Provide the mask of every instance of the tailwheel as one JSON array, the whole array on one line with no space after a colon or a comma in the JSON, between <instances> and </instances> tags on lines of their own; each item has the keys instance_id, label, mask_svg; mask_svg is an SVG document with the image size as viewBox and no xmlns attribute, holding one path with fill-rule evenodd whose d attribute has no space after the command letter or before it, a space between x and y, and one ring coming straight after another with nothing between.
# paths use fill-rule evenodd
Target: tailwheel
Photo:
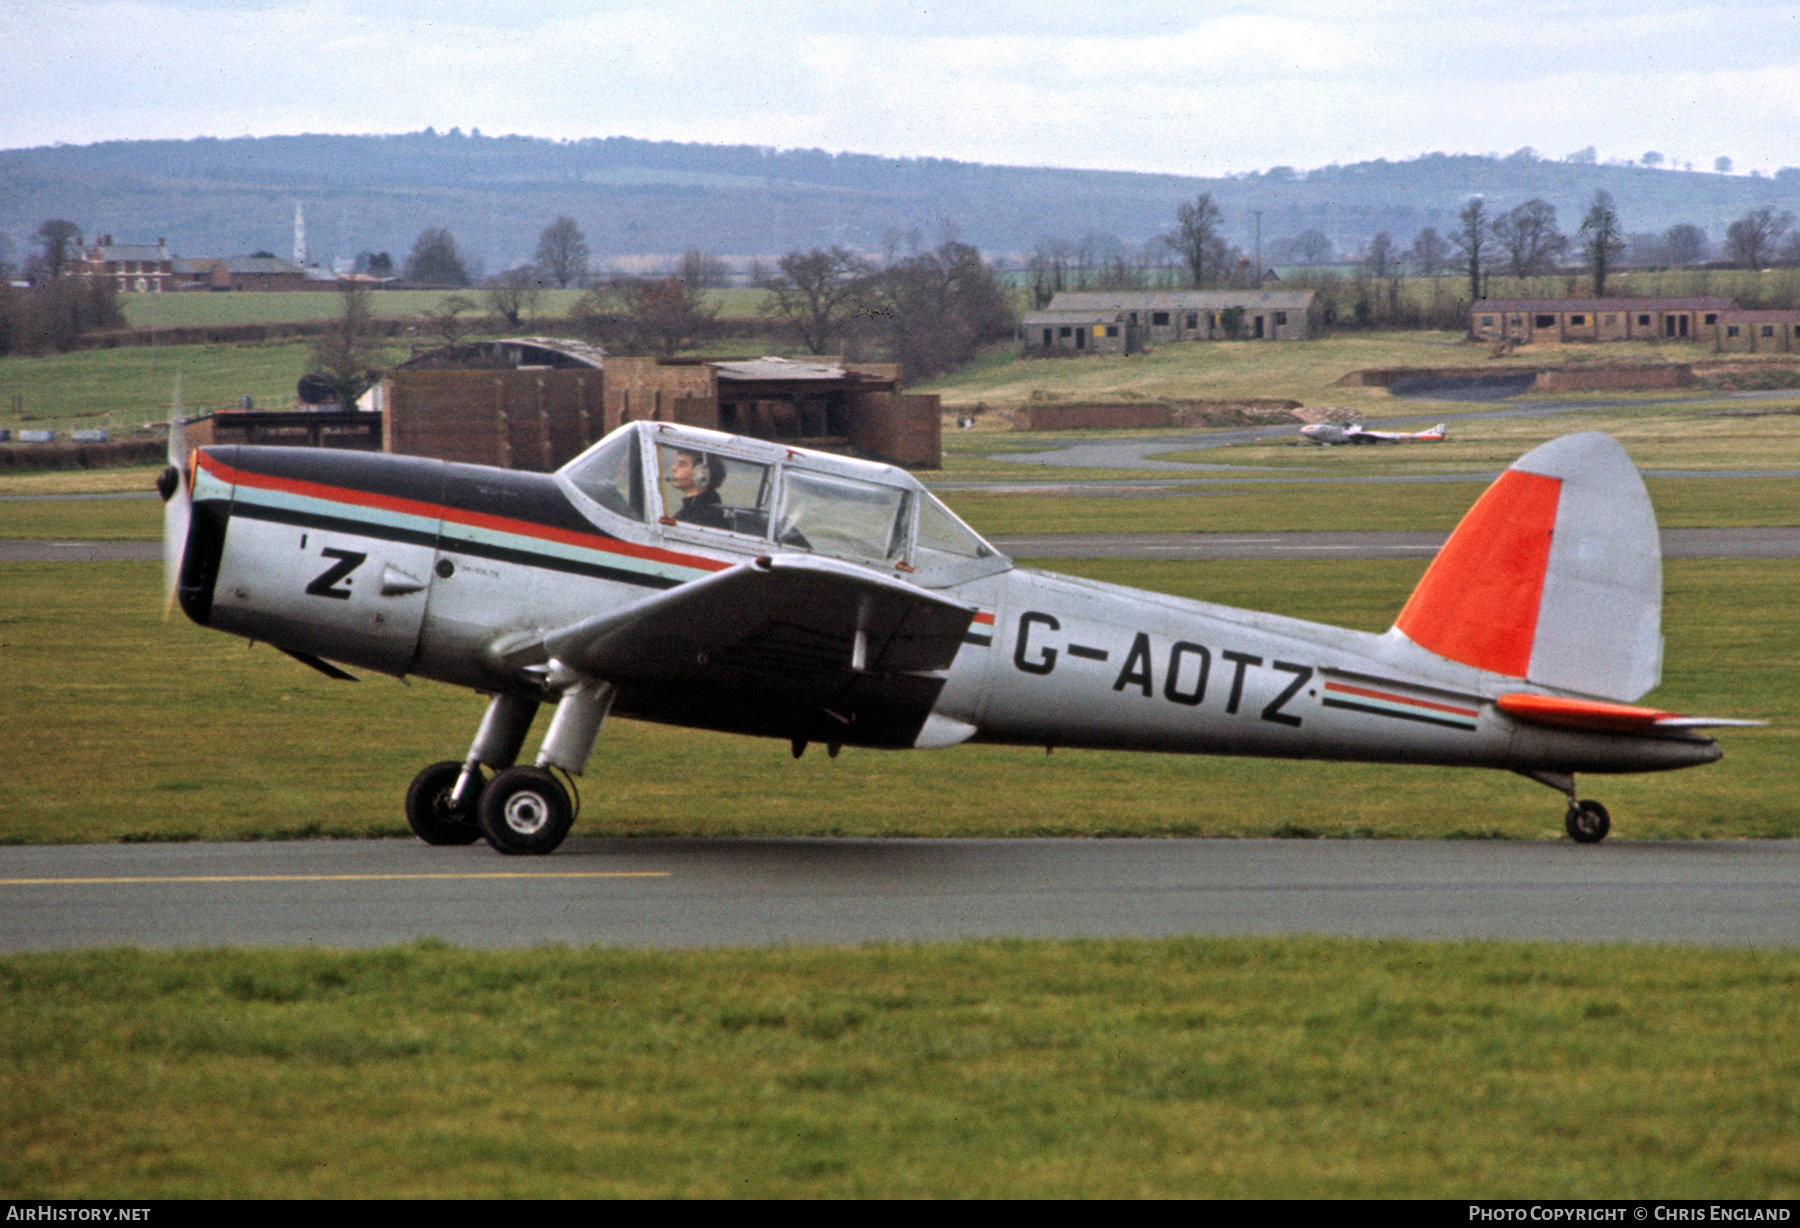
<instances>
[{"instance_id":1,"label":"tailwheel","mask_svg":"<svg viewBox=\"0 0 1800 1228\"><path fill-rule=\"evenodd\" d=\"M499 773L483 790L477 808L480 831L494 849L508 855L549 854L563 842L575 818L568 792L549 770L537 767L517 766Z\"/></svg>"},{"instance_id":2,"label":"tailwheel","mask_svg":"<svg viewBox=\"0 0 1800 1228\"><path fill-rule=\"evenodd\" d=\"M405 810L409 825L416 836L429 845L444 846L467 845L481 838L482 832L477 824L476 805L484 783L477 769L466 795L460 805L451 799L464 765L457 761L443 761L428 766L415 777L407 792Z\"/></svg>"},{"instance_id":3,"label":"tailwheel","mask_svg":"<svg viewBox=\"0 0 1800 1228\"><path fill-rule=\"evenodd\" d=\"M1597 801L1589 800L1571 801L1565 817L1565 827L1570 837L1577 842L1587 844L1597 843L1604 839L1610 830L1610 817L1606 808Z\"/></svg>"}]
</instances>

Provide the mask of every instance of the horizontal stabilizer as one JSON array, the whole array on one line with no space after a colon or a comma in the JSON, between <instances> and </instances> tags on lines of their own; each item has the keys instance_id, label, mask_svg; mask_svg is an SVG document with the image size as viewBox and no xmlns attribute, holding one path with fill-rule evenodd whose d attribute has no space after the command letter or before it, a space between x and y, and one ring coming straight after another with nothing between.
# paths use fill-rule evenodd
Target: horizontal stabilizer
<instances>
[{"instance_id":1,"label":"horizontal stabilizer","mask_svg":"<svg viewBox=\"0 0 1800 1228\"><path fill-rule=\"evenodd\" d=\"M1500 710L1517 719L1536 724L1601 732L1628 733L1647 733L1655 730L1724 727L1750 727L1764 725L1764 721L1684 716L1661 710L1616 703L1538 694L1517 693L1499 696L1495 701Z\"/></svg>"}]
</instances>

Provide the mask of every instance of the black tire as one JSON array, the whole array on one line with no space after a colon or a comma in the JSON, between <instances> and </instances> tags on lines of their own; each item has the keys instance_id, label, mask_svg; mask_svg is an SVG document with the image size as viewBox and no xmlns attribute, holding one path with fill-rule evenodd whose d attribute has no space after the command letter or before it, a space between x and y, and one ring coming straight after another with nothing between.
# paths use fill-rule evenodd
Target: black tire
<instances>
[{"instance_id":1,"label":"black tire","mask_svg":"<svg viewBox=\"0 0 1800 1228\"><path fill-rule=\"evenodd\" d=\"M562 843L574 821L574 812L566 789L548 770L521 765L499 773L483 790L477 810L481 832L494 849L507 855L539 855L551 853Z\"/></svg>"},{"instance_id":2,"label":"black tire","mask_svg":"<svg viewBox=\"0 0 1800 1228\"><path fill-rule=\"evenodd\" d=\"M407 792L405 806L408 823L415 835L428 845L443 846L468 845L481 838L482 833L476 818L476 807L484 784L478 768L474 782L474 794L461 806L452 806L450 798L463 767L459 761L443 761L428 766L415 777Z\"/></svg>"},{"instance_id":3,"label":"black tire","mask_svg":"<svg viewBox=\"0 0 1800 1228\"><path fill-rule=\"evenodd\" d=\"M1596 801L1582 800L1571 805L1566 813L1565 826L1570 837L1578 843L1589 844L1597 843L1604 839L1610 830L1610 816L1605 807Z\"/></svg>"}]
</instances>

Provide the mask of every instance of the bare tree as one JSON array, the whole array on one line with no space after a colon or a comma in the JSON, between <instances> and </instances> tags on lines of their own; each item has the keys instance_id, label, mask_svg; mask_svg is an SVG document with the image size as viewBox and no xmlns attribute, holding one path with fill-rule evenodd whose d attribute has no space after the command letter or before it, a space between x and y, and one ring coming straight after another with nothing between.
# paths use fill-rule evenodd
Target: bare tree
<instances>
[{"instance_id":1,"label":"bare tree","mask_svg":"<svg viewBox=\"0 0 1800 1228\"><path fill-rule=\"evenodd\" d=\"M616 278L583 294L571 315L571 322L583 332L626 353L653 353L667 358L711 333L717 312L706 303L701 293L674 276L659 278Z\"/></svg>"},{"instance_id":2,"label":"bare tree","mask_svg":"<svg viewBox=\"0 0 1800 1228\"><path fill-rule=\"evenodd\" d=\"M1267 245L1268 263L1314 265L1330 263L1334 254L1331 240L1319 229L1309 229L1298 234L1273 240Z\"/></svg>"},{"instance_id":3,"label":"bare tree","mask_svg":"<svg viewBox=\"0 0 1800 1228\"><path fill-rule=\"evenodd\" d=\"M405 263L403 276L407 282L428 286L460 287L469 285L470 278L465 264L449 231L440 227L430 227L420 233Z\"/></svg>"},{"instance_id":4,"label":"bare tree","mask_svg":"<svg viewBox=\"0 0 1800 1228\"><path fill-rule=\"evenodd\" d=\"M378 379L385 357L372 325L371 292L361 283L341 282L341 311L339 319L330 323L313 341L310 358L312 370L330 378L336 388L340 404L349 406Z\"/></svg>"},{"instance_id":5,"label":"bare tree","mask_svg":"<svg viewBox=\"0 0 1800 1228\"><path fill-rule=\"evenodd\" d=\"M0 354L62 352L73 348L81 334L97 330L120 329L128 327L111 278L63 278L46 279L32 289L17 289L0 282Z\"/></svg>"},{"instance_id":6,"label":"bare tree","mask_svg":"<svg viewBox=\"0 0 1800 1228\"><path fill-rule=\"evenodd\" d=\"M1201 193L1193 203L1185 203L1177 208L1177 230L1164 237L1164 242L1177 253L1187 268L1193 288L1203 288L1210 277L1217 279L1224 246L1217 233L1224 217L1209 193Z\"/></svg>"},{"instance_id":7,"label":"bare tree","mask_svg":"<svg viewBox=\"0 0 1800 1228\"><path fill-rule=\"evenodd\" d=\"M1596 191L1588 211L1580 227L1584 255L1592 273L1593 294L1595 298L1604 297L1607 272L1612 261L1624 250L1625 242L1624 233L1610 194L1603 189Z\"/></svg>"},{"instance_id":8,"label":"bare tree","mask_svg":"<svg viewBox=\"0 0 1800 1228\"><path fill-rule=\"evenodd\" d=\"M589 246L580 228L574 220L566 216L560 216L541 232L535 262L538 268L560 288L566 288L573 282L578 282L586 276L590 255Z\"/></svg>"},{"instance_id":9,"label":"bare tree","mask_svg":"<svg viewBox=\"0 0 1800 1228\"><path fill-rule=\"evenodd\" d=\"M1401 273L1398 250L1390 233L1384 231L1376 234L1369 242L1359 263L1353 310L1359 323L1392 322L1399 316Z\"/></svg>"},{"instance_id":10,"label":"bare tree","mask_svg":"<svg viewBox=\"0 0 1800 1228\"><path fill-rule=\"evenodd\" d=\"M1363 262L1370 276L1376 279L1386 279L1393 270L1396 256L1396 251L1391 234L1384 231L1376 234L1370 241L1366 249Z\"/></svg>"},{"instance_id":11,"label":"bare tree","mask_svg":"<svg viewBox=\"0 0 1800 1228\"><path fill-rule=\"evenodd\" d=\"M1027 272L1030 278L1034 306L1040 310L1048 306L1056 293L1068 288L1065 280L1069 255L1069 247L1066 241L1045 236L1039 240L1027 262Z\"/></svg>"},{"instance_id":12,"label":"bare tree","mask_svg":"<svg viewBox=\"0 0 1800 1228\"><path fill-rule=\"evenodd\" d=\"M1126 248L1117 235L1110 232L1089 231L1076 245L1074 257L1074 270L1076 289L1096 288L1099 284L1104 270L1111 262L1123 257Z\"/></svg>"},{"instance_id":13,"label":"bare tree","mask_svg":"<svg viewBox=\"0 0 1800 1228\"><path fill-rule=\"evenodd\" d=\"M41 250L27 266L33 274L32 280L39 281L59 277L68 271L82 243L82 232L75 224L64 219L50 219L41 224L34 236Z\"/></svg>"},{"instance_id":14,"label":"bare tree","mask_svg":"<svg viewBox=\"0 0 1800 1228\"><path fill-rule=\"evenodd\" d=\"M1697 263L1705 258L1708 247L1708 243L1705 232L1698 226L1686 222L1671 227L1665 234L1664 243L1668 260L1674 265L1689 265Z\"/></svg>"},{"instance_id":15,"label":"bare tree","mask_svg":"<svg viewBox=\"0 0 1800 1228\"><path fill-rule=\"evenodd\" d=\"M525 313L534 313L539 295L539 282L536 270L530 266L520 266L507 271L491 281L486 292L486 300L490 310L506 319L512 327L518 328Z\"/></svg>"},{"instance_id":16,"label":"bare tree","mask_svg":"<svg viewBox=\"0 0 1800 1228\"><path fill-rule=\"evenodd\" d=\"M872 280L870 305L873 316L884 327L893 357L909 380L925 378L970 361L984 342L1011 333L1014 323L1011 306L991 267L984 262L976 248L951 240L932 251L894 263Z\"/></svg>"},{"instance_id":17,"label":"bare tree","mask_svg":"<svg viewBox=\"0 0 1800 1228\"><path fill-rule=\"evenodd\" d=\"M807 350L816 355L826 353L843 335L861 309L873 270L869 263L846 248L835 247L807 252L791 251L778 261L777 273L757 283L766 295L761 312L794 328Z\"/></svg>"},{"instance_id":18,"label":"bare tree","mask_svg":"<svg viewBox=\"0 0 1800 1228\"><path fill-rule=\"evenodd\" d=\"M1449 263L1450 245L1431 227L1425 227L1416 235L1410 251L1410 257L1418 272L1425 276L1434 276Z\"/></svg>"},{"instance_id":19,"label":"bare tree","mask_svg":"<svg viewBox=\"0 0 1800 1228\"><path fill-rule=\"evenodd\" d=\"M470 331L469 323L460 319L463 313L473 311L477 305L474 300L463 294L450 294L440 299L436 309L426 309L422 314L429 332L441 339L446 347L454 348Z\"/></svg>"},{"instance_id":20,"label":"bare tree","mask_svg":"<svg viewBox=\"0 0 1800 1228\"><path fill-rule=\"evenodd\" d=\"M729 282L729 268L721 258L696 248L687 250L681 258L676 275L687 285L698 291L724 288Z\"/></svg>"},{"instance_id":21,"label":"bare tree","mask_svg":"<svg viewBox=\"0 0 1800 1228\"><path fill-rule=\"evenodd\" d=\"M1773 258L1781 238L1793 224L1794 219L1791 213L1765 206L1748 212L1728 226L1725 251L1728 259L1749 268L1761 268Z\"/></svg>"},{"instance_id":22,"label":"bare tree","mask_svg":"<svg viewBox=\"0 0 1800 1228\"><path fill-rule=\"evenodd\" d=\"M1494 240L1507 252L1511 276L1522 278L1550 272L1568 247L1568 240L1557 229L1555 207L1541 199L1533 199L1522 204L1495 219L1491 227Z\"/></svg>"},{"instance_id":23,"label":"bare tree","mask_svg":"<svg viewBox=\"0 0 1800 1228\"><path fill-rule=\"evenodd\" d=\"M1490 227L1485 211L1485 202L1479 196L1471 198L1459 215L1460 229L1450 238L1460 257L1460 261L1469 278L1471 301L1482 299L1481 282L1482 260L1490 238Z\"/></svg>"}]
</instances>

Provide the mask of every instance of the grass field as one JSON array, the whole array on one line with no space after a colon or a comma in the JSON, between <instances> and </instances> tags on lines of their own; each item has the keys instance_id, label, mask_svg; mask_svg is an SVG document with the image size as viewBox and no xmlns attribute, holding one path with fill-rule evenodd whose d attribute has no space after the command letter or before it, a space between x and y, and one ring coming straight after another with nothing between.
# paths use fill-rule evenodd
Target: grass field
<instances>
[{"instance_id":1,"label":"grass field","mask_svg":"<svg viewBox=\"0 0 1800 1228\"><path fill-rule=\"evenodd\" d=\"M120 298L130 328L143 329L247 323L296 323L335 319L341 314L341 296L336 290L256 293L126 294ZM418 318L438 309L448 295L461 294L477 303L476 312L487 311L485 292L477 287L460 290L383 290L375 292L372 302L373 314L386 318ZM705 299L724 318L754 317L765 295L753 289L737 288L707 292ZM543 289L523 326L528 333L533 320L566 318L583 293L580 289Z\"/></svg>"},{"instance_id":2,"label":"grass field","mask_svg":"<svg viewBox=\"0 0 1800 1228\"><path fill-rule=\"evenodd\" d=\"M228 344L163 347L129 347L36 357L0 357L0 425L13 429L43 427L61 430L96 427L117 430L168 421L179 378L181 403L188 414L238 406L242 395L249 395L262 407L286 407L294 401L297 381L308 370L308 342L247 342Z\"/></svg>"},{"instance_id":3,"label":"grass field","mask_svg":"<svg viewBox=\"0 0 1800 1228\"><path fill-rule=\"evenodd\" d=\"M262 407L286 407L294 401L296 382L309 368L310 342L275 341L181 346L133 346L38 357L0 356L0 425L16 430L34 427L127 429L149 422L167 421L177 376L181 378L183 404L190 413L237 406L245 394ZM128 295L121 298L130 327L144 329L249 323L296 323L335 319L341 314L341 298L335 290L324 292ZM452 291L382 291L373 305L377 316L416 319L437 308ZM572 289L543 291L534 316L522 322L519 332L532 333L539 319L561 323L581 293ZM753 318L762 294L743 289L712 292L712 298L724 318ZM386 346L389 359L405 358L411 341L397 339ZM461 291L480 303L480 290Z\"/></svg>"},{"instance_id":4,"label":"grass field","mask_svg":"<svg viewBox=\"0 0 1800 1228\"><path fill-rule=\"evenodd\" d=\"M1305 342L1277 343L1251 341L1166 344L1141 354L1054 358L1021 357L1015 349L1001 346L987 352L979 362L919 388L940 395L951 410L1012 410L1031 403L1156 403L1216 400L1292 399L1311 407L1343 407L1378 416L1426 415L1472 408L1465 402L1397 401L1384 388L1337 385L1346 373L1369 368L1420 367L1482 368L1498 373L1528 371L1541 365L1570 366L1650 365L1666 363L1711 363L1721 358L1699 342L1652 342L1612 345L1539 343L1495 357L1491 345L1466 342L1459 332L1340 332ZM1794 355L1724 355L1734 364L1792 366ZM1592 399L1618 399L1616 393Z\"/></svg>"},{"instance_id":5,"label":"grass field","mask_svg":"<svg viewBox=\"0 0 1800 1228\"><path fill-rule=\"evenodd\" d=\"M1667 405L1651 399L1624 409L1611 400L1551 417L1521 417L1457 420L1451 413L1449 437L1443 443L1330 448L1296 445L1291 437L1236 444L1229 447L1160 453L1157 459L1306 470L1337 475L1390 475L1497 471L1537 444L1573 431L1594 430L1614 435L1641 470L1800 469L1800 412L1800 391L1790 399ZM1761 416L1741 416L1744 409L1758 410ZM1515 403L1529 409L1532 399Z\"/></svg>"},{"instance_id":6,"label":"grass field","mask_svg":"<svg viewBox=\"0 0 1800 1228\"><path fill-rule=\"evenodd\" d=\"M428 942L380 951L112 952L0 958L0 1191L11 1198L668 1197L1793 1198L1800 1194L1800 1061L1793 1050L1800 954L1781 952L1315 940L1193 939L665 953L605 951L466 952Z\"/></svg>"}]
</instances>

